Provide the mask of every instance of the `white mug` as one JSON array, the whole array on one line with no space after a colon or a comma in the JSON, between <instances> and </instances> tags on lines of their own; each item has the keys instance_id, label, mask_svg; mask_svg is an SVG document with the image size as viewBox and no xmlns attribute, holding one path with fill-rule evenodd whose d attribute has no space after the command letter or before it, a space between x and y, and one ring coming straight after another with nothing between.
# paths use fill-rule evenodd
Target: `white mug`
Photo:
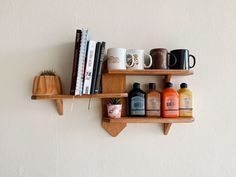
<instances>
[{"instance_id":1,"label":"white mug","mask_svg":"<svg viewBox=\"0 0 236 177\"><path fill-rule=\"evenodd\" d=\"M126 70L124 69L129 68L133 66L134 64L134 59L132 56L130 60L129 59L129 64L127 61L126 50L125 48L109 48L107 51L107 58L108 58L107 62L108 70Z\"/></svg>"},{"instance_id":2,"label":"white mug","mask_svg":"<svg viewBox=\"0 0 236 177\"><path fill-rule=\"evenodd\" d=\"M134 64L130 67L127 69L134 69L143 70L145 68L150 68L152 64L152 59L151 55L147 54L145 54L144 50L140 49L130 49L128 50L127 51L127 55L128 61L134 59ZM149 59L149 63L147 66L145 60L147 58Z\"/></svg>"}]
</instances>

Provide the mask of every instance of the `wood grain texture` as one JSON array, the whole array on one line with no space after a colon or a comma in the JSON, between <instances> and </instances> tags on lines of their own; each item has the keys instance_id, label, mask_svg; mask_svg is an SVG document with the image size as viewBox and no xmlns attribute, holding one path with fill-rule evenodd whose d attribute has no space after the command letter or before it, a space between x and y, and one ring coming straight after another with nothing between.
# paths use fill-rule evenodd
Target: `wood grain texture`
<instances>
[{"instance_id":1,"label":"wood grain texture","mask_svg":"<svg viewBox=\"0 0 236 177\"><path fill-rule=\"evenodd\" d=\"M164 135L168 135L170 128L172 124L170 123L166 123L163 125L163 129Z\"/></svg>"},{"instance_id":2,"label":"wood grain texture","mask_svg":"<svg viewBox=\"0 0 236 177\"><path fill-rule=\"evenodd\" d=\"M63 115L63 100L61 99L57 99L56 102L57 110L59 115Z\"/></svg>"},{"instance_id":3,"label":"wood grain texture","mask_svg":"<svg viewBox=\"0 0 236 177\"><path fill-rule=\"evenodd\" d=\"M168 70L156 69L147 69L143 70L114 70L108 71L108 74L121 75L163 75L161 76L166 75L183 75L181 76L192 75L193 73L193 71L191 70L170 70L166 69Z\"/></svg>"},{"instance_id":4,"label":"wood grain texture","mask_svg":"<svg viewBox=\"0 0 236 177\"><path fill-rule=\"evenodd\" d=\"M164 79L164 84L167 82L171 82L171 79L172 75L166 75Z\"/></svg>"},{"instance_id":5,"label":"wood grain texture","mask_svg":"<svg viewBox=\"0 0 236 177\"><path fill-rule=\"evenodd\" d=\"M193 117L185 118L164 118L156 117L158 118L141 117L122 117L119 119L111 119L107 117L104 117L104 119L110 121L108 122L117 123L165 123L163 124L170 123L190 123L194 121L194 119Z\"/></svg>"},{"instance_id":6,"label":"wood grain texture","mask_svg":"<svg viewBox=\"0 0 236 177\"><path fill-rule=\"evenodd\" d=\"M92 98L119 98L128 97L128 93L105 93L103 94L98 94L84 95L80 96L68 95L32 95L31 99L36 100L40 99L43 100L49 100L66 99L75 99Z\"/></svg>"},{"instance_id":7,"label":"wood grain texture","mask_svg":"<svg viewBox=\"0 0 236 177\"><path fill-rule=\"evenodd\" d=\"M34 79L32 92L34 96L35 95L57 95L62 93L62 89L61 82L60 78L57 76L36 76Z\"/></svg>"},{"instance_id":8,"label":"wood grain texture","mask_svg":"<svg viewBox=\"0 0 236 177\"><path fill-rule=\"evenodd\" d=\"M121 93L126 92L126 76L122 75L113 75L103 74L102 77L102 84L103 94L109 93L110 94L119 92ZM107 117L107 107L108 99L102 99L102 103L103 117ZM121 98L122 109L122 113L121 116L126 116L126 108L127 102L125 98ZM127 94L126 97L128 97L128 94L126 93Z\"/></svg>"},{"instance_id":9,"label":"wood grain texture","mask_svg":"<svg viewBox=\"0 0 236 177\"><path fill-rule=\"evenodd\" d=\"M124 75L115 75L103 74L102 77L102 90L104 94L107 93L117 93L122 92L120 93L126 92L126 76ZM126 123L121 122L113 123L110 122L104 119L102 121L102 125L105 130L112 136L116 136L126 127ZM103 118L106 117L107 117L107 107L108 99L102 99L102 108ZM121 116L125 116L126 114L126 109L127 101L125 98L121 98L122 110Z\"/></svg>"},{"instance_id":10,"label":"wood grain texture","mask_svg":"<svg viewBox=\"0 0 236 177\"><path fill-rule=\"evenodd\" d=\"M116 137L126 126L126 123L112 123L104 121L102 122L102 126L112 137Z\"/></svg>"}]
</instances>

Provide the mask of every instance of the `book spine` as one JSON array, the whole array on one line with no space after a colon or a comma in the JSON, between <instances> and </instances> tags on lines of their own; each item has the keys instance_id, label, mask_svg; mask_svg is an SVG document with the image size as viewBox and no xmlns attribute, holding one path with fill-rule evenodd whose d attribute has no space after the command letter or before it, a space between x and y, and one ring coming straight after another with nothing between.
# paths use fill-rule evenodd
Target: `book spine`
<instances>
[{"instance_id":1,"label":"book spine","mask_svg":"<svg viewBox=\"0 0 236 177\"><path fill-rule=\"evenodd\" d=\"M95 56L96 42L92 40L89 41L87 56L86 66L84 78L83 93L84 94L90 94L91 90L91 86L93 73L94 60Z\"/></svg>"},{"instance_id":2,"label":"book spine","mask_svg":"<svg viewBox=\"0 0 236 177\"><path fill-rule=\"evenodd\" d=\"M93 94L95 93L95 89L97 76L98 72L98 65L100 60L99 56L100 58L101 46L101 42L98 42L96 45L95 56L93 70L92 82L91 87L91 92L89 93Z\"/></svg>"},{"instance_id":3,"label":"book spine","mask_svg":"<svg viewBox=\"0 0 236 177\"><path fill-rule=\"evenodd\" d=\"M86 29L82 29L82 34L80 46L79 60L78 64L77 77L76 84L75 95L82 95L83 91L83 83L84 77L85 63L87 47L88 37L88 30Z\"/></svg>"},{"instance_id":4,"label":"book spine","mask_svg":"<svg viewBox=\"0 0 236 177\"><path fill-rule=\"evenodd\" d=\"M74 54L73 64L72 68L72 72L71 83L70 94L73 95L75 94L76 81L77 75L78 64L79 56L80 45L81 39L81 35L82 31L80 30L76 30L76 37L75 41Z\"/></svg>"},{"instance_id":5,"label":"book spine","mask_svg":"<svg viewBox=\"0 0 236 177\"><path fill-rule=\"evenodd\" d=\"M102 67L105 56L105 44L107 43L103 42L102 41L101 47L100 58L99 56L100 60L98 66L98 72L97 76L95 89L95 93L97 93L101 92L100 83L101 83Z\"/></svg>"}]
</instances>

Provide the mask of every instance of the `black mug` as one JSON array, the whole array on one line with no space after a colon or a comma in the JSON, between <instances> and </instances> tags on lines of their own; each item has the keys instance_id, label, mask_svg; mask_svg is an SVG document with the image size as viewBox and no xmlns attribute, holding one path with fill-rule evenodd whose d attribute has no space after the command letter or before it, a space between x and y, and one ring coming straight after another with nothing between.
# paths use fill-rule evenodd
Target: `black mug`
<instances>
[{"instance_id":1,"label":"black mug","mask_svg":"<svg viewBox=\"0 0 236 177\"><path fill-rule=\"evenodd\" d=\"M175 49L177 50L173 50L169 52L175 56L175 59L171 54L170 58L170 69L179 69L188 70L194 67L196 62L196 60L194 56L190 54L189 55L189 50L187 49ZM190 56L193 60L193 63L191 67L190 65ZM174 63L177 58L176 64L175 65L171 65L173 63Z\"/></svg>"}]
</instances>

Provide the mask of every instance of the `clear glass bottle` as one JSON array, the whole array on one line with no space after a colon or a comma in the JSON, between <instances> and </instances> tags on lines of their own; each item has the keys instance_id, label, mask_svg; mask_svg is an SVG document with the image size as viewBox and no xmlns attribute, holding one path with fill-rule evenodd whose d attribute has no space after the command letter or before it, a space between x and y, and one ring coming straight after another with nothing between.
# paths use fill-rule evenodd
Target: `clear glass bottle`
<instances>
[{"instance_id":1,"label":"clear glass bottle","mask_svg":"<svg viewBox=\"0 0 236 177\"><path fill-rule=\"evenodd\" d=\"M146 93L140 89L140 83L134 83L133 85L133 89L129 92L128 97L128 108L129 116L138 117L142 117L146 116Z\"/></svg>"},{"instance_id":2,"label":"clear glass bottle","mask_svg":"<svg viewBox=\"0 0 236 177\"><path fill-rule=\"evenodd\" d=\"M156 84L154 83L149 83L149 90L147 94L146 95L146 113L147 117L160 117L161 113L160 115L160 107L161 95L156 89Z\"/></svg>"}]
</instances>

